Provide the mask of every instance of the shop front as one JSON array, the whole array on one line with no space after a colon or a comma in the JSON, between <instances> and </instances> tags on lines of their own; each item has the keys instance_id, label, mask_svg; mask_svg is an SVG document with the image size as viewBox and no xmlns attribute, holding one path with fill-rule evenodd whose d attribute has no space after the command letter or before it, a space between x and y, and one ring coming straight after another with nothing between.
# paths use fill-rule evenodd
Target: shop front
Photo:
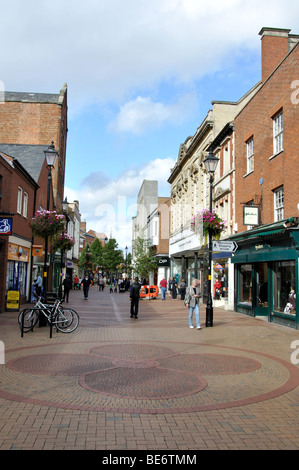
<instances>
[{"instance_id":1,"label":"shop front","mask_svg":"<svg viewBox=\"0 0 299 470\"><path fill-rule=\"evenodd\" d=\"M18 291L20 300L21 303L25 301L28 293L29 270L30 252L30 246L25 246L25 242L23 241L22 245L17 243L17 240L16 243L8 243L7 267L6 276L6 293L13 291Z\"/></svg>"},{"instance_id":2,"label":"shop front","mask_svg":"<svg viewBox=\"0 0 299 470\"><path fill-rule=\"evenodd\" d=\"M238 244L238 248L231 261L234 265L235 283L235 311L254 316L262 316L267 317L269 321L278 323L298 329L299 325L298 303L298 267L299 241L298 218L290 218L277 223L266 225L229 237Z\"/></svg>"}]
</instances>

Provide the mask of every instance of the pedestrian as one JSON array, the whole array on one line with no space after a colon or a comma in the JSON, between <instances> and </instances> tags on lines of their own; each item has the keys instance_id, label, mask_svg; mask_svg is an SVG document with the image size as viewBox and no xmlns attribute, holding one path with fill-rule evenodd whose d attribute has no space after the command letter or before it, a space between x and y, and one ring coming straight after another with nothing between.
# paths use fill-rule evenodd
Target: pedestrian
<instances>
[{"instance_id":1,"label":"pedestrian","mask_svg":"<svg viewBox=\"0 0 299 470\"><path fill-rule=\"evenodd\" d=\"M185 304L188 308L188 312L189 314L188 318L189 328L194 328L193 325L193 312L195 315L196 323L196 327L197 329L201 329L200 323L199 306L200 299L201 295L200 285L197 279L193 279L192 284L191 286L186 289Z\"/></svg>"},{"instance_id":2,"label":"pedestrian","mask_svg":"<svg viewBox=\"0 0 299 470\"><path fill-rule=\"evenodd\" d=\"M186 289L186 284L184 279L182 279L180 286L180 292L181 300L184 300L185 299Z\"/></svg>"},{"instance_id":3,"label":"pedestrian","mask_svg":"<svg viewBox=\"0 0 299 470\"><path fill-rule=\"evenodd\" d=\"M63 282L64 290L64 294L63 301L67 300L66 301L68 304L69 298L69 293L72 287L72 282L70 276L67 274Z\"/></svg>"},{"instance_id":4,"label":"pedestrian","mask_svg":"<svg viewBox=\"0 0 299 470\"><path fill-rule=\"evenodd\" d=\"M173 278L170 282L170 287L171 295L173 300L177 300L177 284L176 279L174 276Z\"/></svg>"},{"instance_id":5,"label":"pedestrian","mask_svg":"<svg viewBox=\"0 0 299 470\"><path fill-rule=\"evenodd\" d=\"M167 282L164 276L163 278L160 282L161 295L161 299L164 300L165 300L167 286Z\"/></svg>"},{"instance_id":6,"label":"pedestrian","mask_svg":"<svg viewBox=\"0 0 299 470\"><path fill-rule=\"evenodd\" d=\"M99 279L99 290L102 291L104 290L104 281L102 277Z\"/></svg>"},{"instance_id":7,"label":"pedestrian","mask_svg":"<svg viewBox=\"0 0 299 470\"><path fill-rule=\"evenodd\" d=\"M79 289L79 279L77 275L76 275L74 279L74 289Z\"/></svg>"},{"instance_id":8,"label":"pedestrian","mask_svg":"<svg viewBox=\"0 0 299 470\"><path fill-rule=\"evenodd\" d=\"M42 279L40 273L38 272L37 278L34 283L35 290L36 296L36 297L40 297L41 296L42 284Z\"/></svg>"},{"instance_id":9,"label":"pedestrian","mask_svg":"<svg viewBox=\"0 0 299 470\"><path fill-rule=\"evenodd\" d=\"M111 281L110 286L110 294L113 293L113 284Z\"/></svg>"},{"instance_id":10,"label":"pedestrian","mask_svg":"<svg viewBox=\"0 0 299 470\"><path fill-rule=\"evenodd\" d=\"M135 277L135 282L131 285L130 292L131 305L130 308L130 318L138 318L139 301L140 295L141 284L138 281L138 277Z\"/></svg>"},{"instance_id":11,"label":"pedestrian","mask_svg":"<svg viewBox=\"0 0 299 470\"><path fill-rule=\"evenodd\" d=\"M82 282L83 287L84 299L88 300L88 296L90 284L90 279L87 274Z\"/></svg>"}]
</instances>

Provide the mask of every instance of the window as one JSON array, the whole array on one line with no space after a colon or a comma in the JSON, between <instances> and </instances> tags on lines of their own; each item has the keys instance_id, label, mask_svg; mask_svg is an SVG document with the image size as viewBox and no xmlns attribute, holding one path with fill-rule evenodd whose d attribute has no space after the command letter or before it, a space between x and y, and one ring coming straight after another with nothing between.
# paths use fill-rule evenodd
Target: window
<instances>
[{"instance_id":1,"label":"window","mask_svg":"<svg viewBox=\"0 0 299 470\"><path fill-rule=\"evenodd\" d=\"M283 186L281 186L274 191L274 222L278 221L283 220L284 216L284 193Z\"/></svg>"},{"instance_id":2,"label":"window","mask_svg":"<svg viewBox=\"0 0 299 470\"><path fill-rule=\"evenodd\" d=\"M274 155L278 153L283 150L283 114L281 111L280 113L276 115L273 119L273 149Z\"/></svg>"},{"instance_id":3,"label":"window","mask_svg":"<svg viewBox=\"0 0 299 470\"><path fill-rule=\"evenodd\" d=\"M240 265L239 272L238 270L239 281L239 288L238 297L239 303L242 303L243 305L251 307L252 305L252 265L246 264L242 265Z\"/></svg>"},{"instance_id":4,"label":"window","mask_svg":"<svg viewBox=\"0 0 299 470\"><path fill-rule=\"evenodd\" d=\"M20 215L22 212L22 203L23 195L23 191L21 187L18 187L18 192L17 207L17 211Z\"/></svg>"},{"instance_id":5,"label":"window","mask_svg":"<svg viewBox=\"0 0 299 470\"><path fill-rule=\"evenodd\" d=\"M28 193L24 192L23 203L23 215L26 219L27 218L28 206Z\"/></svg>"},{"instance_id":6,"label":"window","mask_svg":"<svg viewBox=\"0 0 299 470\"><path fill-rule=\"evenodd\" d=\"M248 140L246 144L247 148L247 173L254 171L254 143L253 138L252 138Z\"/></svg>"},{"instance_id":7,"label":"window","mask_svg":"<svg viewBox=\"0 0 299 470\"><path fill-rule=\"evenodd\" d=\"M283 312L292 315L296 315L296 293L295 270L295 260L291 260L285 261L274 262L273 273L274 310L278 312Z\"/></svg>"}]
</instances>

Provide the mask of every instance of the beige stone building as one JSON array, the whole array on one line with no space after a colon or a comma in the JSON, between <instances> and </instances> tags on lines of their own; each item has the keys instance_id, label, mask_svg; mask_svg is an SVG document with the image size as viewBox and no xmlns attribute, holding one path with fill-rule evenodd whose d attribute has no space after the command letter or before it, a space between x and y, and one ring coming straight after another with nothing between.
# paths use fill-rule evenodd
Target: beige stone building
<instances>
[{"instance_id":1,"label":"beige stone building","mask_svg":"<svg viewBox=\"0 0 299 470\"><path fill-rule=\"evenodd\" d=\"M184 278L190 286L193 277L202 279L205 262L203 237L191 229L191 218L198 210L209 207L209 196L210 192L209 179L203 161L207 154L210 146L214 143L215 153L224 142L220 141L216 146L217 138L228 124L233 122L235 116L244 106L256 92L259 88L259 83L237 102L212 101L212 107L193 136L188 137L180 147L177 160L168 180L171 185L171 213L170 224L169 253L171 260L171 275ZM233 163L234 157L233 138L230 138L226 145L227 150L226 167L219 166L215 175L214 186L217 190L218 208L221 212L220 216L229 222L228 231L230 233L234 225L233 198L234 185L232 185L234 169ZM204 292L204 281L201 286ZM227 232L222 235L227 236Z\"/></svg>"}]
</instances>

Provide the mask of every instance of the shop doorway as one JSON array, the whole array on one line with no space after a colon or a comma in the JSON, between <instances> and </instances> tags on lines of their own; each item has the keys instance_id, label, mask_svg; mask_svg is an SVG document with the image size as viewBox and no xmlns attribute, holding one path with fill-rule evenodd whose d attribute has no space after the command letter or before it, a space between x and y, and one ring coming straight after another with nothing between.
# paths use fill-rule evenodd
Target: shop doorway
<instances>
[{"instance_id":1,"label":"shop doorway","mask_svg":"<svg viewBox=\"0 0 299 470\"><path fill-rule=\"evenodd\" d=\"M261 262L253 265L253 310L254 316L268 316L269 312L269 277L268 262Z\"/></svg>"}]
</instances>

